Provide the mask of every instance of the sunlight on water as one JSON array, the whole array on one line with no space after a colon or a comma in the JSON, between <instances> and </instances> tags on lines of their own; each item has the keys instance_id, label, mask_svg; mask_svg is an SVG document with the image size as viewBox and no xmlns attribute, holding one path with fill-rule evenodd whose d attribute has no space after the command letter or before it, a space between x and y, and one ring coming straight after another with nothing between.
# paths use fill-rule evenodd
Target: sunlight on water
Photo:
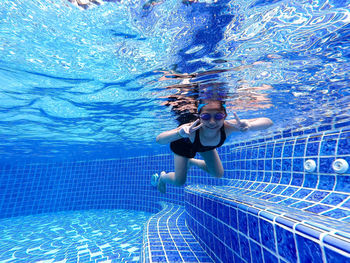
<instances>
[{"instance_id":1,"label":"sunlight on water","mask_svg":"<svg viewBox=\"0 0 350 263\"><path fill-rule=\"evenodd\" d=\"M272 119L276 125L263 133L286 128L301 128L331 120L336 122L349 117L349 64L350 14L348 1L227 1L202 1L198 3L186 4L179 0L163 1L114 1L81 9L67 0L51 1L38 0L30 1L1 1L0 6L0 102L0 129L1 135L0 155L5 159L54 157L70 158L109 158L159 151L158 146L153 143L158 132L177 127L177 120L183 120L183 113L195 112L194 100L215 90L224 96L230 112L236 111L242 119L265 116ZM235 141L245 137L238 135L230 139ZM247 136L260 135L253 132Z\"/></svg>"}]
</instances>

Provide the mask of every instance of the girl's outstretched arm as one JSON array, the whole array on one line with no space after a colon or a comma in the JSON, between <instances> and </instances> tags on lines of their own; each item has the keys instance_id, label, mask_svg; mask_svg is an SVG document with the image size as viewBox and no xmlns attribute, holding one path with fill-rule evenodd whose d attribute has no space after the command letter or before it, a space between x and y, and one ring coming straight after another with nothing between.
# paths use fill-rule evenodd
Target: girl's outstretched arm
<instances>
[{"instance_id":1,"label":"girl's outstretched arm","mask_svg":"<svg viewBox=\"0 0 350 263\"><path fill-rule=\"evenodd\" d=\"M250 119L246 119L240 120L236 113L234 113L235 119L236 120L228 120L224 122L228 125L226 125L226 129L228 129L229 133L236 131L258 130L266 129L267 128L273 125L273 123L271 119L263 117L261 118Z\"/></svg>"},{"instance_id":2,"label":"girl's outstretched arm","mask_svg":"<svg viewBox=\"0 0 350 263\"><path fill-rule=\"evenodd\" d=\"M156 137L156 139L157 143L162 144L167 144L173 141L178 140L182 138L186 138L190 137L193 132L194 132L202 126L202 124L196 125L200 122L199 121L198 119L197 121L190 123L182 125L175 129L169 131L163 132Z\"/></svg>"},{"instance_id":3,"label":"girl's outstretched arm","mask_svg":"<svg viewBox=\"0 0 350 263\"><path fill-rule=\"evenodd\" d=\"M258 130L265 129L273 125L273 121L272 123L271 119L264 117L260 117L262 118L258 118L246 120L241 120L243 121L247 121L249 124L249 130Z\"/></svg>"},{"instance_id":4,"label":"girl's outstretched arm","mask_svg":"<svg viewBox=\"0 0 350 263\"><path fill-rule=\"evenodd\" d=\"M182 138L179 133L179 130L181 127L182 126L178 127L178 128L163 132L159 134L156 138L156 142L160 144L167 144L171 142Z\"/></svg>"}]
</instances>

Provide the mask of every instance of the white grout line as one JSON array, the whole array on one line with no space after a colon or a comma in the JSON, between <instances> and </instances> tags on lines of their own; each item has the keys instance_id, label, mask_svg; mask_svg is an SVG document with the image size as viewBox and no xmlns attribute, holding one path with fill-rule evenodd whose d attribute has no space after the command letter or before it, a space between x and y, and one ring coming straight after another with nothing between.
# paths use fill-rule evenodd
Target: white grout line
<instances>
[{"instance_id":1,"label":"white grout line","mask_svg":"<svg viewBox=\"0 0 350 263\"><path fill-rule=\"evenodd\" d=\"M175 212L171 210L172 212L171 216L168 216L167 220L167 224L166 226L168 230L169 235L173 241L176 248L176 250L179 254L183 262L184 262L184 260L177 246L176 241L174 241L173 235L172 235L170 227L169 229L169 225L168 223L172 216L173 217L179 209L181 207L178 207Z\"/></svg>"},{"instance_id":2,"label":"white grout line","mask_svg":"<svg viewBox=\"0 0 350 263\"><path fill-rule=\"evenodd\" d=\"M166 252L164 245L164 243L162 239L159 231L160 227L159 228L160 224L161 223L159 223L162 217L163 217L169 213L170 211L171 213L171 208L168 206L171 204L168 204L167 207L167 211L164 213L159 217L158 216L157 223L157 231L159 238L160 239L164 254L166 258L167 262L169 262ZM171 206L173 206L172 203Z\"/></svg>"},{"instance_id":3,"label":"white grout line","mask_svg":"<svg viewBox=\"0 0 350 263\"><path fill-rule=\"evenodd\" d=\"M182 231L179 231L181 236L184 240L187 245L190 249L190 250L194 255L198 262L200 262L196 254L197 253L194 253L190 247L189 243L187 241L183 236ZM198 241L195 238L192 233L189 229L186 223L186 222L185 218L184 221L185 225L188 229L189 234L191 234L192 238L200 245ZM176 224L178 227L178 220L180 217L181 216L186 212L185 209L184 209L176 220ZM204 248L203 251L205 251Z\"/></svg>"}]
</instances>

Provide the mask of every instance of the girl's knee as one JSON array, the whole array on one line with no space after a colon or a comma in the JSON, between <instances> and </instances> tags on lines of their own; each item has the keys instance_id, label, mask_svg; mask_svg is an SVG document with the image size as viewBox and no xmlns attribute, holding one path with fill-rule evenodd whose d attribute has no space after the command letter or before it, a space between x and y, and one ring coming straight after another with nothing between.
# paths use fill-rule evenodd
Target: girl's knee
<instances>
[{"instance_id":1,"label":"girl's knee","mask_svg":"<svg viewBox=\"0 0 350 263\"><path fill-rule=\"evenodd\" d=\"M213 176L217 178L222 178L224 174L224 170L218 170L220 171L215 171L212 173L210 174Z\"/></svg>"},{"instance_id":2,"label":"girl's knee","mask_svg":"<svg viewBox=\"0 0 350 263\"><path fill-rule=\"evenodd\" d=\"M186 178L180 177L181 178L176 178L175 180L175 184L178 186L183 186L186 182Z\"/></svg>"}]
</instances>

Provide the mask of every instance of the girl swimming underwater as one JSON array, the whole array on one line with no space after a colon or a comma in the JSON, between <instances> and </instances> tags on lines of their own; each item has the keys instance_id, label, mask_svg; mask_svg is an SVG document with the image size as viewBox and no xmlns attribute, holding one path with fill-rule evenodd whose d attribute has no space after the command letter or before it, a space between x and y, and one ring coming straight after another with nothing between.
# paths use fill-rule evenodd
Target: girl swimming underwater
<instances>
[{"instance_id":1,"label":"girl swimming underwater","mask_svg":"<svg viewBox=\"0 0 350 263\"><path fill-rule=\"evenodd\" d=\"M226 138L235 132L253 130L261 130L269 127L274 123L268 118L261 118L241 120L234 112L235 120L226 120L227 115L225 103L215 100L204 100L199 103L198 108L199 119L191 123L184 124L173 130L163 132L157 136L156 141L161 144L166 144L170 143L170 147L174 155L174 161L175 171L167 173L163 171L160 175L156 174L152 175L152 185L158 188L159 192L166 193L166 182L177 186L181 186L185 184L188 170L192 165L196 166L215 177L220 178L224 175L224 169L216 149L224 144ZM194 158L197 152L200 154L203 160L196 159Z\"/></svg>"}]
</instances>

